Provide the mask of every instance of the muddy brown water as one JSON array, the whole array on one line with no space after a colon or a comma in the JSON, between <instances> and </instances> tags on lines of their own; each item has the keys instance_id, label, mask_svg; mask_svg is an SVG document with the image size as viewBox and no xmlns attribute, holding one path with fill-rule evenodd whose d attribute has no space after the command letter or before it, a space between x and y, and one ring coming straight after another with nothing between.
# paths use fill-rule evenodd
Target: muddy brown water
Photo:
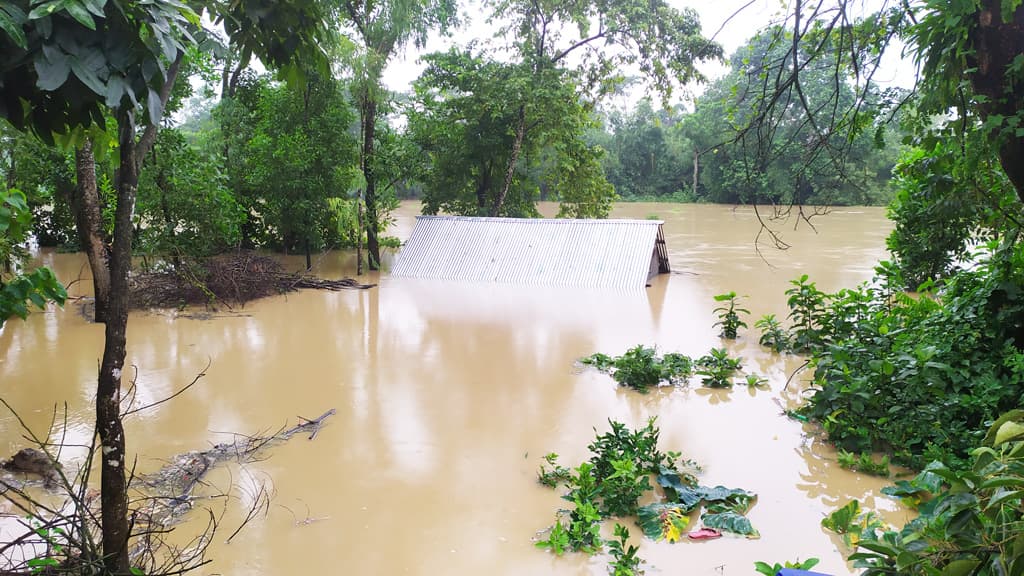
<instances>
[{"instance_id":1,"label":"muddy brown water","mask_svg":"<svg viewBox=\"0 0 1024 576\"><path fill-rule=\"evenodd\" d=\"M702 484L747 488L760 496L749 515L762 538L672 544L641 541L648 574L754 574L753 562L821 558L817 571L851 575L837 540L818 525L824 514L856 497L895 523L908 515L879 491L888 482L840 469L831 450L815 436L813 427L782 417L777 401L789 405L799 399L800 377L785 390L786 378L801 359L774 355L759 347L752 329L725 346L743 357L745 368L770 378L770 390L709 391L694 383L687 389L663 389L644 395L618 389L608 376L574 367L575 359L599 351L617 355L638 342L697 357L721 343L713 326L714 294L733 290L745 296L749 324L766 312L784 316L787 282L805 272L825 291L852 286L869 278L890 227L881 208L845 208L813 220L817 230L791 220L778 224L790 250L755 249L756 220L750 208L659 204L619 204L614 217L663 218L674 274L659 276L645 293L634 295L419 281L373 276L379 288L338 293L307 291L257 302L203 319L172 311L131 314L128 351L141 405L171 395L210 363L205 379L187 393L127 421L128 449L138 455L139 470L153 470L174 454L226 440L224 432L266 432L335 407L337 413L314 441L297 438L272 450L266 460L219 472L210 480L221 489L235 483L223 525L201 574L606 574L607 558L571 554L558 558L533 546L534 533L553 523L561 495L534 482L540 458L552 450L574 465L587 457L586 446L611 417L637 427L657 416L664 450L678 450L703 465ZM102 327L87 323L75 302L63 309L33 314L26 323L13 319L0 333L0 392L38 432L46 433L55 405L68 404L67 443L84 443L90 435L96 369L102 346ZM39 258L72 285L71 295L87 295L90 289L84 257L44 252ZM259 481L275 492L270 511L225 545ZM354 274L351 253L332 253L316 258L317 272L328 278ZM0 415L0 449L9 454L24 444L13 416ZM419 205L404 203L393 233L406 238ZM69 448L63 456L72 465L82 452ZM198 503L219 509L224 499ZM298 269L302 258L285 258Z\"/></svg>"}]
</instances>

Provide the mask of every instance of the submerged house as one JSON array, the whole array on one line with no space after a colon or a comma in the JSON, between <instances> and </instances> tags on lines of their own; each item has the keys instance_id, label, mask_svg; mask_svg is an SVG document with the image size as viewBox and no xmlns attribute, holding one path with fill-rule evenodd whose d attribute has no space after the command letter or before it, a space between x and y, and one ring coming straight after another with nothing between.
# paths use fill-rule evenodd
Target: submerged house
<instances>
[{"instance_id":1,"label":"submerged house","mask_svg":"<svg viewBox=\"0 0 1024 576\"><path fill-rule=\"evenodd\" d=\"M671 272L661 220L604 220L499 218L445 216L418 216L411 236L398 256L392 270L392 276L474 282L488 282L523 285L623 289L642 289L654 275Z\"/></svg>"}]
</instances>

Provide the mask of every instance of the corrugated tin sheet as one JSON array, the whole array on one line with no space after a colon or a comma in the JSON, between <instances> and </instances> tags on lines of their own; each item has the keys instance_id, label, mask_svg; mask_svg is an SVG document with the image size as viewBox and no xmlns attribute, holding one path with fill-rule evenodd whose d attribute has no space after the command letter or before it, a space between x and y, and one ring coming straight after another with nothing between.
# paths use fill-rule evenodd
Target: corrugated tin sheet
<instances>
[{"instance_id":1,"label":"corrugated tin sheet","mask_svg":"<svg viewBox=\"0 0 1024 576\"><path fill-rule=\"evenodd\" d=\"M629 289L643 289L656 260L658 272L669 272L669 267L660 220L599 220L484 218L443 216L419 216L411 236L400 253L391 272L393 276L477 282L491 282L523 285Z\"/></svg>"}]
</instances>

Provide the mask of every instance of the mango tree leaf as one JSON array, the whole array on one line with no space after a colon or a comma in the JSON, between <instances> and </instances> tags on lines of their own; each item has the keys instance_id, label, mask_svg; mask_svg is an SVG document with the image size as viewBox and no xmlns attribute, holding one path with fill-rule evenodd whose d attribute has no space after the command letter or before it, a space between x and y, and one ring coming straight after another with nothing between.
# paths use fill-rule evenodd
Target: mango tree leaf
<instances>
[{"instance_id":1,"label":"mango tree leaf","mask_svg":"<svg viewBox=\"0 0 1024 576\"><path fill-rule=\"evenodd\" d=\"M961 560L955 560L946 565L941 572L941 576L965 576L973 571L981 562L974 559L963 559Z\"/></svg>"},{"instance_id":2,"label":"mango tree leaf","mask_svg":"<svg viewBox=\"0 0 1024 576\"><path fill-rule=\"evenodd\" d=\"M67 0L63 6L66 10L74 19L87 28L91 30L96 30L96 25L94 20L87 8L80 4L75 0Z\"/></svg>"},{"instance_id":3,"label":"mango tree leaf","mask_svg":"<svg viewBox=\"0 0 1024 576\"><path fill-rule=\"evenodd\" d=\"M23 49L27 49L27 39L22 28L27 15L16 6L12 5L0 6L0 29L10 37L19 48Z\"/></svg>"},{"instance_id":4,"label":"mango tree leaf","mask_svg":"<svg viewBox=\"0 0 1024 576\"><path fill-rule=\"evenodd\" d=\"M1015 409L1007 412L1001 416L991 425L982 444L988 446L993 446L997 444L996 438L1003 425L1009 422L1020 422L1024 421L1024 410L1020 409Z\"/></svg>"},{"instance_id":5,"label":"mango tree leaf","mask_svg":"<svg viewBox=\"0 0 1024 576\"><path fill-rule=\"evenodd\" d=\"M1024 437L1024 425L1014 421L1008 421L1001 425L996 432L994 442L995 445L999 445L1011 441L1017 440Z\"/></svg>"},{"instance_id":6,"label":"mango tree leaf","mask_svg":"<svg viewBox=\"0 0 1024 576\"><path fill-rule=\"evenodd\" d=\"M730 511L728 512L703 514L701 521L705 527L736 534L743 535L749 538L760 538L759 533L745 516Z\"/></svg>"},{"instance_id":7,"label":"mango tree leaf","mask_svg":"<svg viewBox=\"0 0 1024 576\"><path fill-rule=\"evenodd\" d=\"M678 542L689 523L688 511L683 506L676 504L656 503L638 508L638 522L646 536L656 540L666 540L670 542Z\"/></svg>"}]
</instances>

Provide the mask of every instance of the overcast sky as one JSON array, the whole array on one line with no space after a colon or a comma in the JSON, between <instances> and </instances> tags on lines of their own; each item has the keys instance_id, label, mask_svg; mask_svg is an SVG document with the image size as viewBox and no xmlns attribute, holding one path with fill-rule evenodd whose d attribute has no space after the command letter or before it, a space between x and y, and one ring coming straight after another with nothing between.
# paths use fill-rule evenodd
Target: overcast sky
<instances>
[{"instance_id":1,"label":"overcast sky","mask_svg":"<svg viewBox=\"0 0 1024 576\"><path fill-rule=\"evenodd\" d=\"M786 6L778 0L667 0L669 4L678 8L691 7L698 12L705 36L716 35L714 39L722 45L727 56L731 54L758 30L783 17ZM449 38L432 37L425 50L419 51L411 47L406 52L393 59L384 76L384 83L393 91L408 91L413 81L424 68L418 61L420 54L444 50L453 45L465 45L473 39L487 39L493 36L494 28L486 23L486 15L475 0L462 8L465 13L463 25ZM906 87L912 78L912 68L906 63L900 63L897 54L890 54L889 61L875 78L876 82L883 85L893 84ZM711 63L699 67L710 80L723 75L727 70L724 65ZM876 6L886 0L854 0ZM690 97L699 94L701 89L695 86L689 87ZM632 99L642 96L641 88ZM684 94L680 96L684 101L688 96Z\"/></svg>"}]
</instances>

